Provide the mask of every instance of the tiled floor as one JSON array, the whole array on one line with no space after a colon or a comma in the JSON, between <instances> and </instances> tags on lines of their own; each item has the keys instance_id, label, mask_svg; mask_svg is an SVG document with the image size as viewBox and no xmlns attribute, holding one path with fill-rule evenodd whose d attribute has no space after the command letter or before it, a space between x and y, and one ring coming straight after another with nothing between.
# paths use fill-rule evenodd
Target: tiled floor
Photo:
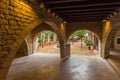
<instances>
[{"instance_id":1,"label":"tiled floor","mask_svg":"<svg viewBox=\"0 0 120 80\"><path fill-rule=\"evenodd\" d=\"M70 56L72 57L65 61L61 61L59 57L59 55L47 54L33 54L33 55L21 58L14 60L9 70L8 77L7 75L7 80L120 80L118 77L109 65L106 60L104 60L98 57L88 56Z\"/></svg>"}]
</instances>

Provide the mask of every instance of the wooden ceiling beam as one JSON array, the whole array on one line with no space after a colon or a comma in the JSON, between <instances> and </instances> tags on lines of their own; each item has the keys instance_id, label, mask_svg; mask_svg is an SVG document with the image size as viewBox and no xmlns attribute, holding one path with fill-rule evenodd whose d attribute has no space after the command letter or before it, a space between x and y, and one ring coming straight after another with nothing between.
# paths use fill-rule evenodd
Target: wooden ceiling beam
<instances>
[{"instance_id":1,"label":"wooden ceiling beam","mask_svg":"<svg viewBox=\"0 0 120 80\"><path fill-rule=\"evenodd\" d=\"M111 7L113 8L107 7L109 8L99 8L95 9L97 8L91 9L84 9L80 10L82 9L76 10L72 9L74 10L66 10L62 11L64 10L60 11L60 10L56 12L59 13L65 13L76 12L89 11L95 11L108 10L115 10L116 8L120 8L118 7ZM56 11L56 10L55 9L55 11Z\"/></svg>"},{"instance_id":2,"label":"wooden ceiling beam","mask_svg":"<svg viewBox=\"0 0 120 80\"><path fill-rule=\"evenodd\" d=\"M89 11L75 11L71 12L73 11L69 12L57 12L57 14L62 14L73 13L73 14L76 13L87 13L100 12L114 12L116 10L114 9L108 9L104 10L95 10L91 11L93 10Z\"/></svg>"},{"instance_id":3,"label":"wooden ceiling beam","mask_svg":"<svg viewBox=\"0 0 120 80\"><path fill-rule=\"evenodd\" d=\"M66 3L78 1L86 1L84 0L57 0L55 1L50 1L46 3L49 4L55 4Z\"/></svg>"},{"instance_id":4,"label":"wooden ceiling beam","mask_svg":"<svg viewBox=\"0 0 120 80\"><path fill-rule=\"evenodd\" d=\"M102 21L102 19L70 19L66 21L69 22L74 22L87 21Z\"/></svg>"},{"instance_id":5,"label":"wooden ceiling beam","mask_svg":"<svg viewBox=\"0 0 120 80\"><path fill-rule=\"evenodd\" d=\"M68 20L67 22L88 22L99 21L103 21L101 20L74 20L76 21L72 20Z\"/></svg>"},{"instance_id":6,"label":"wooden ceiling beam","mask_svg":"<svg viewBox=\"0 0 120 80\"><path fill-rule=\"evenodd\" d=\"M107 14L105 15L110 14L112 14L112 12L90 12L86 13L72 13L62 14L58 14L62 16L66 16L79 15L86 15L84 14L88 15L92 15L97 14L95 15L99 14L97 15L103 14Z\"/></svg>"},{"instance_id":7,"label":"wooden ceiling beam","mask_svg":"<svg viewBox=\"0 0 120 80\"><path fill-rule=\"evenodd\" d=\"M91 16L89 17L66 17L63 19L73 19L84 18L105 18L102 16L95 16L97 17L93 16L95 17Z\"/></svg>"},{"instance_id":8,"label":"wooden ceiling beam","mask_svg":"<svg viewBox=\"0 0 120 80\"><path fill-rule=\"evenodd\" d=\"M107 6L112 5L110 6L115 5L120 5L120 2L115 2L111 3L101 3L93 4L81 5L68 6L57 6L56 4L56 7L51 7L51 9L64 9L68 8L66 9L71 8L75 8L80 7L78 8L82 7L80 8L87 7L95 6L93 7L98 6Z\"/></svg>"},{"instance_id":9,"label":"wooden ceiling beam","mask_svg":"<svg viewBox=\"0 0 120 80\"><path fill-rule=\"evenodd\" d=\"M95 14L93 15L79 15L67 16L60 16L63 17L78 17L85 16L83 17L92 16L107 16L109 14L103 14L99 15Z\"/></svg>"},{"instance_id":10,"label":"wooden ceiling beam","mask_svg":"<svg viewBox=\"0 0 120 80\"><path fill-rule=\"evenodd\" d=\"M75 20L80 19L104 19L101 17L82 17L80 18L63 18L65 19L69 19L67 20L72 19L77 19Z\"/></svg>"}]
</instances>

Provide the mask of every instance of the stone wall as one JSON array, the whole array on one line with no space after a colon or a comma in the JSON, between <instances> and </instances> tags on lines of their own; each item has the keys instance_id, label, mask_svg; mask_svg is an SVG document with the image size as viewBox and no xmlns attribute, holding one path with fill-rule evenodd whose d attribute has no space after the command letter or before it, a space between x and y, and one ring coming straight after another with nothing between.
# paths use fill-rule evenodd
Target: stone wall
<instances>
[{"instance_id":1,"label":"stone wall","mask_svg":"<svg viewBox=\"0 0 120 80\"><path fill-rule=\"evenodd\" d=\"M109 48L106 47L106 45L107 41L106 43L107 40L112 27L111 26L111 22L109 21L105 21L107 22L103 22L103 26L102 35L102 56L103 58L107 58L108 56L109 51L108 53L109 49ZM109 42L108 40L109 43L108 44L111 44L110 40ZM106 48L106 50L103 49ZM108 46L109 46L110 45L108 45ZM104 54L105 53L107 54Z\"/></svg>"},{"instance_id":2,"label":"stone wall","mask_svg":"<svg viewBox=\"0 0 120 80\"><path fill-rule=\"evenodd\" d=\"M20 58L21 57L28 56L28 47L25 41L24 41L18 50L16 54L15 58Z\"/></svg>"},{"instance_id":3,"label":"stone wall","mask_svg":"<svg viewBox=\"0 0 120 80\"><path fill-rule=\"evenodd\" d=\"M35 27L39 27L40 24L44 23L48 25L50 30L52 29L57 35L61 45L64 45L69 37L74 31L82 29L89 30L95 33L98 38L100 41L103 40L103 47L102 45L104 55L108 53L109 52L110 40L114 39L110 36L119 28L120 28L120 13L119 13L114 17L110 20L112 24L112 27L110 32L105 32L105 27L103 27L103 35L102 32L102 26L101 22L87 22L71 23L63 24L61 20L56 17L57 16L52 15L52 12L48 12L45 8L41 8L37 3L35 4L33 4L34 2L36 0L0 0L0 80L5 80L5 78L6 76L10 65L21 45L24 42L25 38ZM42 25L39 29L34 31L40 32L38 31L41 30L43 26ZM64 54L65 52L64 48L62 51L61 49L61 54ZM32 37L34 36L32 33ZM37 29L39 28L35 28Z\"/></svg>"},{"instance_id":4,"label":"stone wall","mask_svg":"<svg viewBox=\"0 0 120 80\"><path fill-rule=\"evenodd\" d=\"M6 76L5 73L6 75L7 69L8 69L11 62L15 56L15 54L19 47L23 41L19 36L20 36L22 32L23 34L23 31L29 27L30 27L29 25L35 21L37 19L38 19L37 15L33 10L28 4L29 3L22 1L24 0L0 0L0 79L3 78L7 77ZM14 46L17 45L18 47Z\"/></svg>"},{"instance_id":5,"label":"stone wall","mask_svg":"<svg viewBox=\"0 0 120 80\"><path fill-rule=\"evenodd\" d=\"M108 20L103 23L103 27L102 38L102 57L105 58L109 58L110 54L110 49L112 45L112 43L114 40L114 38L116 31L120 29L120 12L119 12L114 15L112 16L114 17L112 17Z\"/></svg>"},{"instance_id":6,"label":"stone wall","mask_svg":"<svg viewBox=\"0 0 120 80\"><path fill-rule=\"evenodd\" d=\"M102 23L100 22L71 22L73 23L68 23L66 26L66 34L67 40L69 38L71 34L78 30L88 30L94 33L95 33L96 37L101 41L102 33Z\"/></svg>"},{"instance_id":7,"label":"stone wall","mask_svg":"<svg viewBox=\"0 0 120 80\"><path fill-rule=\"evenodd\" d=\"M0 80L4 80L8 71L9 67L17 52L20 46L23 42L24 41L26 36L38 25L45 21L48 22L52 21L53 23L56 22L56 25L55 28L57 25L58 27L61 22L60 20L55 17L57 16L53 16L52 13L46 12L48 11L43 8L40 8L37 4L33 6L34 5L30 4L34 2L28 2L31 0L26 1L28 0L0 0ZM58 28L58 32L60 32ZM60 35L62 33L59 33L59 34ZM52 25L51 22L50 24Z\"/></svg>"},{"instance_id":8,"label":"stone wall","mask_svg":"<svg viewBox=\"0 0 120 80\"><path fill-rule=\"evenodd\" d=\"M115 33L114 40L114 48L118 50L120 50L120 44L117 43L117 39L119 38L120 40L120 30L119 30Z\"/></svg>"}]
</instances>

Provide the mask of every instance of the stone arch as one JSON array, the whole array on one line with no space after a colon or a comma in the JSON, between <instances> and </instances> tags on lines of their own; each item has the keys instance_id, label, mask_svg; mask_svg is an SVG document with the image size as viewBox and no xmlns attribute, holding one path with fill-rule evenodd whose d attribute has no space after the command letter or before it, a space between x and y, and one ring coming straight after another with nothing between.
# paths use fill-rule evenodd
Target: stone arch
<instances>
[{"instance_id":1,"label":"stone arch","mask_svg":"<svg viewBox=\"0 0 120 80\"><path fill-rule=\"evenodd\" d=\"M110 54L110 50L112 43L112 42L114 39L115 32L119 30L120 28L120 17L119 19L120 15L120 12L119 12L116 14L111 18L105 22L103 24L103 29L102 42L102 57L107 59L108 57L109 59Z\"/></svg>"},{"instance_id":2,"label":"stone arch","mask_svg":"<svg viewBox=\"0 0 120 80\"><path fill-rule=\"evenodd\" d=\"M58 27L61 22L61 20L60 20L54 16L50 13L49 13L43 8L33 6L33 4L32 4L27 0L18 0L12 1L14 0L10 0L6 1L0 1L1 4L6 4L1 6L0 7L4 7L5 8L1 8L2 13L3 17L0 18L2 22L1 23L0 27L2 27L0 32L1 36L1 41L0 48L1 46L0 61L0 79L2 79L4 80L8 71L10 65L16 54L16 53L20 46L23 42L25 38L28 34L33 29L38 25L44 22L46 21L44 20L48 20L51 21L52 25L51 26L55 25L55 27L58 28ZM57 29L58 31L59 32L60 32L59 29ZM62 40L61 38L61 42L63 42ZM43 16L44 15L46 16ZM55 23L52 23L53 22ZM60 34L59 35L60 37Z\"/></svg>"},{"instance_id":3,"label":"stone arch","mask_svg":"<svg viewBox=\"0 0 120 80\"><path fill-rule=\"evenodd\" d=\"M79 30L86 30L88 29L74 29L74 30L70 32L71 33L67 35L67 41L71 35L75 32ZM87 30L92 32L93 32L98 39L99 40L101 41L101 37L97 34L97 32L90 30Z\"/></svg>"},{"instance_id":4,"label":"stone arch","mask_svg":"<svg viewBox=\"0 0 120 80\"><path fill-rule=\"evenodd\" d=\"M66 29L66 40L69 38L72 33L78 30L88 30L94 33L98 39L98 46L99 50L98 48L99 52L99 55L102 56L102 48L101 50L102 42L102 30L101 26L102 26L101 22L75 22L65 25L67 26Z\"/></svg>"},{"instance_id":5,"label":"stone arch","mask_svg":"<svg viewBox=\"0 0 120 80\"><path fill-rule=\"evenodd\" d=\"M37 26L43 23L44 23L41 19L37 19L37 20L33 22L29 25L28 24L29 27L24 28L22 31L19 35L19 36L16 37L16 40L11 47L11 49L9 49L9 53L6 57L5 55L4 62L1 66L1 70L0 73L2 73L1 77L2 76L3 76L7 74L9 67L15 56L17 51L18 51L18 50L20 46L23 42L26 36ZM55 33L56 31L61 42L61 43L65 42L62 40L62 37L60 33L59 29L57 25L51 22L52 24L53 25L49 26L55 30Z\"/></svg>"},{"instance_id":6,"label":"stone arch","mask_svg":"<svg viewBox=\"0 0 120 80\"><path fill-rule=\"evenodd\" d=\"M102 40L101 41L102 37L102 30L101 26L102 26L101 22L72 22L74 23L67 24L66 31L66 38L68 39L70 35L74 32L78 30L88 30L94 33L95 33L95 34L101 42Z\"/></svg>"},{"instance_id":7,"label":"stone arch","mask_svg":"<svg viewBox=\"0 0 120 80\"><path fill-rule=\"evenodd\" d=\"M29 34L26 39L29 44L28 43L29 47L31 46L32 47L32 51L30 50L31 51L30 54L32 53L33 55L35 48L35 47L34 43L37 38L37 34L38 34L43 31L48 30L53 32L57 35L59 42L59 43L63 43L63 39L62 41L61 39L60 35L61 37L59 30L59 28L58 30L56 25L56 28L54 24L52 28L48 23L42 22L44 23L42 23L33 29ZM33 42L28 41L28 39L32 41ZM33 45L30 44L31 42L32 44Z\"/></svg>"},{"instance_id":8,"label":"stone arch","mask_svg":"<svg viewBox=\"0 0 120 80\"><path fill-rule=\"evenodd\" d=\"M110 50L112 43L114 39L115 32L119 30L120 26L120 25L115 25L111 24L108 32L106 34L105 32L103 36L102 47L102 54L103 52L102 57L106 59L109 58L110 54Z\"/></svg>"},{"instance_id":9,"label":"stone arch","mask_svg":"<svg viewBox=\"0 0 120 80\"><path fill-rule=\"evenodd\" d=\"M93 32L94 31L89 30L87 31L91 31L93 33L94 33L98 40L98 45L99 55L102 56L102 54L101 51L102 53L101 48L101 38L98 34L97 35L95 31ZM73 29L69 35L67 35L67 41L71 35L75 32L79 30L88 30L86 29L74 29L74 31Z\"/></svg>"},{"instance_id":10,"label":"stone arch","mask_svg":"<svg viewBox=\"0 0 120 80\"><path fill-rule=\"evenodd\" d=\"M39 25L34 29L30 32L34 34L32 35L33 37L33 41L36 36L36 34L37 34L42 31L48 30L52 31L56 33L59 39L59 42L62 43L64 42L62 38L62 36L59 28L55 25L54 26L52 22L52 25L45 22ZM42 26L43 26L43 27L42 28Z\"/></svg>"}]
</instances>

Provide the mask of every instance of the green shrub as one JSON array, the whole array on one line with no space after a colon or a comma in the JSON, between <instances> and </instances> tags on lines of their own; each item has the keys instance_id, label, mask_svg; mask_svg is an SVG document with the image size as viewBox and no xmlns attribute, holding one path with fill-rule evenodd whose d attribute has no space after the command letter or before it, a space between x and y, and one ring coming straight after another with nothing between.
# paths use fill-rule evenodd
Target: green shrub
<instances>
[{"instance_id":1,"label":"green shrub","mask_svg":"<svg viewBox=\"0 0 120 80\"><path fill-rule=\"evenodd\" d=\"M85 39L84 44L85 42L87 46L93 46L93 44L92 40L88 39Z\"/></svg>"}]
</instances>

